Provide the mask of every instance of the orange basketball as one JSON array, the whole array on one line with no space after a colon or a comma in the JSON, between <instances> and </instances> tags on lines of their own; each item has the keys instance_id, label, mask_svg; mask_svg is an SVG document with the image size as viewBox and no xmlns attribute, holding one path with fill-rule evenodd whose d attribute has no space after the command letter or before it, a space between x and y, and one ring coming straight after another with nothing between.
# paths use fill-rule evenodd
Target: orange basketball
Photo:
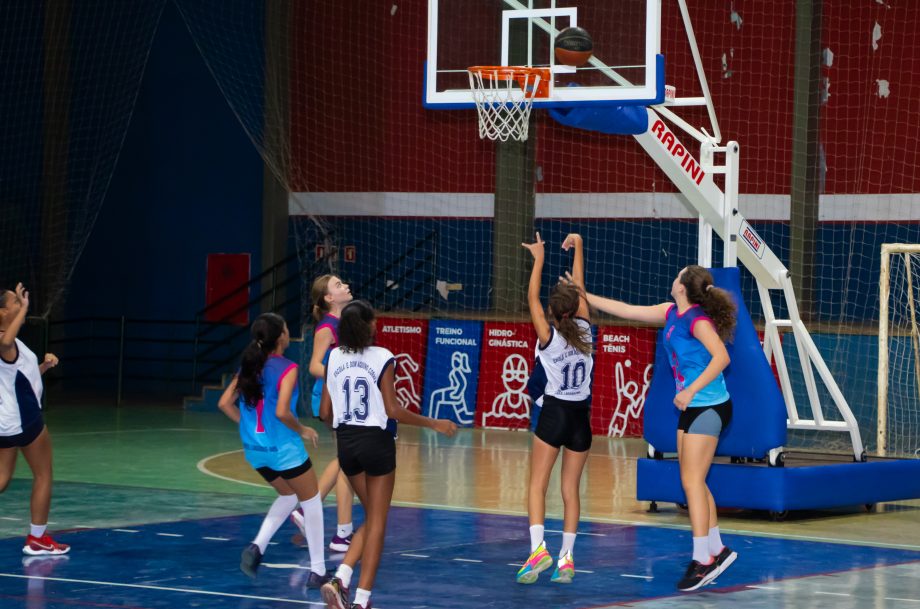
<instances>
[{"instance_id":1,"label":"orange basketball","mask_svg":"<svg viewBox=\"0 0 920 609\"><path fill-rule=\"evenodd\" d=\"M578 27L569 27L562 30L555 38L555 55L558 62L567 65L576 67L585 65L589 60L593 53L593 41L590 35L585 29Z\"/></svg>"}]
</instances>

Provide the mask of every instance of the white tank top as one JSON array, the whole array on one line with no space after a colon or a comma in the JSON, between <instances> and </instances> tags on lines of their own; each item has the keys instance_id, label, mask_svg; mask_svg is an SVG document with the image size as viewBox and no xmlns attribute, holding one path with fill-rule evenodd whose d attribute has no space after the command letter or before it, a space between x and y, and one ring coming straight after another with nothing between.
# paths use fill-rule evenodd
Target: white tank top
<instances>
[{"instance_id":1,"label":"white tank top","mask_svg":"<svg viewBox=\"0 0 920 609\"><path fill-rule=\"evenodd\" d=\"M371 346L357 353L346 351L340 346L330 352L327 368L326 382L333 406L333 428L343 425L386 428L388 419L379 383L386 368L394 363L394 355L388 350L381 347Z\"/></svg>"},{"instance_id":2,"label":"white tank top","mask_svg":"<svg viewBox=\"0 0 920 609\"><path fill-rule=\"evenodd\" d=\"M536 356L542 363L547 379L545 395L566 401L581 401L590 398L593 367L593 355L586 355L567 343L554 327L550 326L551 337L545 348L541 348L539 341L536 347ZM590 322L578 317L576 323L589 341L593 343Z\"/></svg>"},{"instance_id":3,"label":"white tank top","mask_svg":"<svg viewBox=\"0 0 920 609\"><path fill-rule=\"evenodd\" d=\"M18 351L17 360L11 364L0 359L0 436L10 436L22 433L24 424L30 424L40 410L43 391L43 384L36 355L20 339L15 340Z\"/></svg>"}]
</instances>

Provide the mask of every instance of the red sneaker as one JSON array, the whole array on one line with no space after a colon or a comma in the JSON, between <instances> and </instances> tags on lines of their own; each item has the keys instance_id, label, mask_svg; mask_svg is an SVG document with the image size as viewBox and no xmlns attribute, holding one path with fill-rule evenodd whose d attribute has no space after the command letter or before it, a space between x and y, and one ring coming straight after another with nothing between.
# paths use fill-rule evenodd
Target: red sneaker
<instances>
[{"instance_id":1,"label":"red sneaker","mask_svg":"<svg viewBox=\"0 0 920 609\"><path fill-rule=\"evenodd\" d=\"M29 555L35 556L42 555L60 555L65 554L70 551L70 546L65 544L57 543L47 533L39 538L29 535L23 548L23 553Z\"/></svg>"}]
</instances>

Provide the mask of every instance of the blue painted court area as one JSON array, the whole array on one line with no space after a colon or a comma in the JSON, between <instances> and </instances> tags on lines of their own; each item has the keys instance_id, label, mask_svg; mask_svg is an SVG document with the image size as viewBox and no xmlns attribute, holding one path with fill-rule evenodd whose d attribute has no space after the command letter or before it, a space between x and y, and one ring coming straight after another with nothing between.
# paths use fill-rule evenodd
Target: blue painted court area
<instances>
[{"instance_id":1,"label":"blue painted court area","mask_svg":"<svg viewBox=\"0 0 920 609\"><path fill-rule=\"evenodd\" d=\"M654 527L583 523L575 552L577 573L574 585L551 584L548 571L535 586L515 585L516 565L527 555L526 520L520 517L412 508L392 508L384 557L373 596L375 609L441 609L484 608L509 609L524 606L571 608L603 607L678 596L673 586L683 571L691 542L689 531ZM323 606L318 591L302 589L308 563L307 551L289 542L295 527L286 523L270 547L257 580L251 581L238 571L239 553L260 525L261 514L107 529L88 529L59 534L58 539L74 546L67 558L34 558L21 555L21 539L0 539L0 605L5 609L71 609L81 607L197 607L202 608ZM903 550L768 538L725 535L725 540L740 553L739 559L709 592L730 592L797 578L919 562L920 553ZM547 524L549 549L556 552L561 538L558 521ZM327 509L327 524L335 520L334 510ZM334 567L342 555L333 555L327 564Z\"/></svg>"}]
</instances>

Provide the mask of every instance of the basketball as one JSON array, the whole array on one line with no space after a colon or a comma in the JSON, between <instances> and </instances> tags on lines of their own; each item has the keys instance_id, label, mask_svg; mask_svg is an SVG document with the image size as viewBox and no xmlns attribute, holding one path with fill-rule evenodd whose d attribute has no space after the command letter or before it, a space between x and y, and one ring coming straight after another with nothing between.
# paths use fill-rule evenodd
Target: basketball
<instances>
[{"instance_id":1,"label":"basketball","mask_svg":"<svg viewBox=\"0 0 920 609\"><path fill-rule=\"evenodd\" d=\"M589 33L584 29L580 27L569 27L564 29L556 36L555 43L555 55L558 61L563 64L576 67L585 65L589 60L593 52L593 41Z\"/></svg>"}]
</instances>

